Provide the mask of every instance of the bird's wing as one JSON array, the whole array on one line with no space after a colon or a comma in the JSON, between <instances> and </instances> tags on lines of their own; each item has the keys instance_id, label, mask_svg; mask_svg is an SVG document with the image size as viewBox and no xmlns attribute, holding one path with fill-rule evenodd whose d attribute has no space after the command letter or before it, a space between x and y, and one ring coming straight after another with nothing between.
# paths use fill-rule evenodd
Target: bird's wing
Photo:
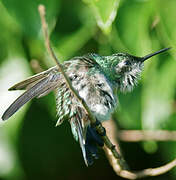
<instances>
[{"instance_id":1,"label":"bird's wing","mask_svg":"<svg viewBox=\"0 0 176 180\"><path fill-rule=\"evenodd\" d=\"M13 86L17 89L26 88L24 87L30 86L30 83L34 83L33 85L32 87L28 88L27 89L23 94L14 101L4 113L2 117L3 120L7 120L9 118L25 104L30 100L34 98L35 97L41 97L47 94L51 91L58 87L61 79L59 72L55 73L52 71L45 77L40 78L42 79L36 79L37 82L35 83L34 84L35 81L31 80L27 82L23 81L24 82L26 82L22 84L24 85L17 84L17 86Z\"/></svg>"},{"instance_id":2,"label":"bird's wing","mask_svg":"<svg viewBox=\"0 0 176 180\"><path fill-rule=\"evenodd\" d=\"M32 76L23 81L20 82L14 85L7 90L11 90L9 91L14 90L21 90L30 89L30 87L31 87L41 80L48 76L49 74L50 73L56 71L57 71L56 65L55 67L53 67L47 70Z\"/></svg>"}]
</instances>

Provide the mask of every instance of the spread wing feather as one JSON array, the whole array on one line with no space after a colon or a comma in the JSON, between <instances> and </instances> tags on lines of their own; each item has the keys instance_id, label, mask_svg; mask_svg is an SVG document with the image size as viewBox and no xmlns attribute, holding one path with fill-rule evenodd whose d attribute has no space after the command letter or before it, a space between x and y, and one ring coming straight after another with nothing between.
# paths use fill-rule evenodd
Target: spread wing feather
<instances>
[{"instance_id":1,"label":"spread wing feather","mask_svg":"<svg viewBox=\"0 0 176 180\"><path fill-rule=\"evenodd\" d=\"M41 80L48 76L48 74L52 72L53 71L57 71L56 65L55 67L53 67L47 70L37 74L30 77L25 80L18 83L9 88L8 90L23 90L28 89Z\"/></svg>"},{"instance_id":2,"label":"spread wing feather","mask_svg":"<svg viewBox=\"0 0 176 180\"><path fill-rule=\"evenodd\" d=\"M6 120L10 117L17 111L25 104L30 100L34 98L35 97L41 97L47 94L51 91L55 89L55 88L59 86L60 75L58 74L54 74L52 73L47 76L48 77L42 78L43 79L37 81L33 86L28 89L19 97L14 101L4 113L2 117L3 120ZM20 87L22 87L21 85ZM23 87L25 87L24 85ZM18 87L19 89L19 86Z\"/></svg>"}]
</instances>

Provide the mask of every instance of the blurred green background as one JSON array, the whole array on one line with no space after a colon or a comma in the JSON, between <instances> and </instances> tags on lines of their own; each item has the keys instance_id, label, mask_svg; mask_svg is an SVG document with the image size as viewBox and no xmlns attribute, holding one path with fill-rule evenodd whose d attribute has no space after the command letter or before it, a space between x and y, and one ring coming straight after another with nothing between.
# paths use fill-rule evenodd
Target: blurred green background
<instances>
[{"instance_id":1,"label":"blurred green background","mask_svg":"<svg viewBox=\"0 0 176 180\"><path fill-rule=\"evenodd\" d=\"M62 61L67 60L72 57L85 54L91 52L98 53L102 55L108 55L119 52L127 52L137 56L142 56L165 47L172 47L171 51L155 57L145 63L145 69L139 84L132 93L123 94L119 94L119 107L114 116L117 121L118 126L122 129L155 129L176 130L176 45L176 0L81 0L0 0L0 116L10 104L22 92L8 92L7 89L15 83L24 79L29 76L46 69L54 64L48 55L45 48L42 34L40 20L37 9L38 5L42 3L46 6L47 16L52 43L58 58ZM50 93L49 95L40 99L35 99L26 105L7 122L0 121L0 180L45 180L95 179L99 178L103 179L123 179L115 175L108 162L102 150L100 150L100 158L95 162L93 166L87 168L84 163L79 145L74 140L71 133L69 123L65 122L59 127L55 127L56 115L56 111L54 94ZM165 163L176 157L176 142L159 142L150 141L139 143L128 143L120 142L126 159L132 169L137 170L149 167L156 167ZM176 168L168 173L158 177L145 178L162 180L167 179L174 180L176 177Z\"/></svg>"}]
</instances>

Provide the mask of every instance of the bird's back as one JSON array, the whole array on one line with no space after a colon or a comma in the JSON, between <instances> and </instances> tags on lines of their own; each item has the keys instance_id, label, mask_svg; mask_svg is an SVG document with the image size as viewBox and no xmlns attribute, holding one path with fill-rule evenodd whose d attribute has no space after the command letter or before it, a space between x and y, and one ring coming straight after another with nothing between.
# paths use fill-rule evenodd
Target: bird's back
<instances>
[{"instance_id":1,"label":"bird's back","mask_svg":"<svg viewBox=\"0 0 176 180\"><path fill-rule=\"evenodd\" d=\"M114 94L112 84L101 70L100 66L96 64L93 64L92 60L89 59L89 61L86 59L82 58L74 59L75 60L66 61L64 65L66 66L66 73L70 79L72 83L72 85L78 92L81 98L83 98L87 104L90 109L99 121L102 121L110 119L110 115L116 105L117 100L115 95ZM73 113L75 106L79 105L81 108L81 105L75 98L71 96L70 92L66 86L63 79L63 81L58 88L56 95L57 97L57 101L58 107L57 105L58 114L62 115L64 114L68 117L68 113L66 114L63 112L65 108L67 113L70 108L66 107L66 103L70 106L71 108L71 104L73 106L70 111L69 113ZM64 101L66 102L65 104Z\"/></svg>"}]
</instances>

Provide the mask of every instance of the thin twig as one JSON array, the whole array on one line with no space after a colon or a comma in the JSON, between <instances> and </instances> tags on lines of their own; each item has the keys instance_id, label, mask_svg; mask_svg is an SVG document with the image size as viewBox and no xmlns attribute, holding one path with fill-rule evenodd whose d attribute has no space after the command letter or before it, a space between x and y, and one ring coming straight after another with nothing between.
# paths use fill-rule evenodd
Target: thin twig
<instances>
[{"instance_id":1,"label":"thin twig","mask_svg":"<svg viewBox=\"0 0 176 180\"><path fill-rule=\"evenodd\" d=\"M73 87L70 80L66 74L64 70L64 68L60 62L58 60L51 46L49 37L48 32L48 28L45 18L45 7L43 5L39 5L39 11L41 19L43 32L44 34L45 40L45 44L49 54L50 54L53 59L57 65L59 70L63 76L65 80L65 82L67 86L70 90L72 93L78 100L83 106L89 116L90 120L92 123L96 123L96 119L95 118L92 114L90 110L85 102L79 95L75 89Z\"/></svg>"},{"instance_id":2,"label":"thin twig","mask_svg":"<svg viewBox=\"0 0 176 180\"><path fill-rule=\"evenodd\" d=\"M163 174L167 172L176 166L176 159L175 159L167 164L164 165L156 168L150 168L139 171L130 171L122 169L120 169L119 165L113 155L111 151L106 147L104 147L105 152L108 159L112 167L116 174L124 178L129 179L138 179L143 178L149 176L157 176ZM117 150L121 155L120 147L119 149L119 144L117 140L117 135L118 135L120 131L117 130L116 125L112 119L110 120L102 123L107 130L107 134L110 138L113 144L114 142L115 146L116 144Z\"/></svg>"},{"instance_id":3,"label":"thin twig","mask_svg":"<svg viewBox=\"0 0 176 180\"><path fill-rule=\"evenodd\" d=\"M115 149L121 156L121 160L126 167L126 169L130 169L129 168L123 157L120 147L119 143L117 139L118 129L117 131L116 125L113 119L111 118L110 120L106 121L105 121L102 123L103 125L106 129L106 133L109 138L114 145L115 145ZM120 164L118 164L115 158L113 160L116 165L116 167L119 171L121 169ZM107 148L104 147L104 150L107 156L109 156L109 152L113 155L111 151L107 151Z\"/></svg>"},{"instance_id":4,"label":"thin twig","mask_svg":"<svg viewBox=\"0 0 176 180\"><path fill-rule=\"evenodd\" d=\"M176 159L175 159L167 164L164 165L156 168L150 168L135 172L136 171L128 171L123 169L119 169L119 165L116 162L116 160L112 154L112 152L106 147L104 147L104 149L106 153L108 159L114 171L117 175L127 179L138 179L143 178L149 176L157 176L165 173L169 171L176 166Z\"/></svg>"},{"instance_id":5,"label":"thin twig","mask_svg":"<svg viewBox=\"0 0 176 180\"><path fill-rule=\"evenodd\" d=\"M66 74L64 70L64 67L60 63L57 58L51 46L49 37L48 32L48 27L45 18L45 8L43 5L39 5L38 10L39 10L40 18L41 16L42 27L45 39L45 44L48 51L48 52L54 60L57 65L59 70L63 76L65 80L65 82L67 86L70 90L72 93L82 105L85 110L87 113L89 117L89 119L92 125L94 125L97 131L101 134L104 132L104 128L101 123L95 126L96 122L96 118L93 115L89 108L85 102L79 95L77 91L73 88L70 80ZM109 138L106 135L102 137L106 146L110 149L114 156L117 160L117 161L120 165L122 169L126 169L126 167L123 161L121 161L121 155L115 150L114 146L111 142Z\"/></svg>"},{"instance_id":6,"label":"thin twig","mask_svg":"<svg viewBox=\"0 0 176 180\"><path fill-rule=\"evenodd\" d=\"M160 130L120 130L118 134L118 136L119 140L123 141L132 142L145 141L149 140L160 141L176 141L176 131Z\"/></svg>"}]
</instances>

